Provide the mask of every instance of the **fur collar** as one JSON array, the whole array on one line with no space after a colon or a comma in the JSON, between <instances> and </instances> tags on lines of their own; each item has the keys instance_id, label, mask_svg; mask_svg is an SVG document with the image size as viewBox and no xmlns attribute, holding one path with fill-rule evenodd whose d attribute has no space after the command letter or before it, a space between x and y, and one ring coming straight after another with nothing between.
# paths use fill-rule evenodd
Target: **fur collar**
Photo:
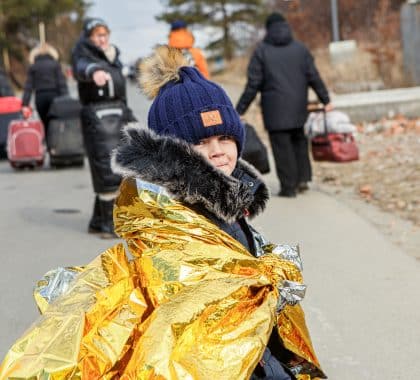
<instances>
[{"instance_id":1,"label":"fur collar","mask_svg":"<svg viewBox=\"0 0 420 380\"><path fill-rule=\"evenodd\" d=\"M237 169L244 172L250 177L256 180L256 188L249 187L248 183L243 182L231 176L227 176L219 170L213 167L187 143L171 136L159 136L150 130L143 128L137 124L130 124L125 128L123 143L112 154L112 167L114 172L126 177L137 177L143 180L162 186L176 199L187 204L201 206L222 220L231 223L243 216L246 209L252 217L264 210L268 197L268 190L256 170L249 164L242 160L238 161Z\"/></svg>"}]
</instances>

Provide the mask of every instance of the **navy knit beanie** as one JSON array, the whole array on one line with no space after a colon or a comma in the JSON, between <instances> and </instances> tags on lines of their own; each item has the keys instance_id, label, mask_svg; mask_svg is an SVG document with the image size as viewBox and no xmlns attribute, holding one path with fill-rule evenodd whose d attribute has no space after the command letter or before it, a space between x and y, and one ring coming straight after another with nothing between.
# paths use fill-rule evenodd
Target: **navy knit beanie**
<instances>
[{"instance_id":1,"label":"navy knit beanie","mask_svg":"<svg viewBox=\"0 0 420 380\"><path fill-rule=\"evenodd\" d=\"M239 116L226 93L219 85L204 78L197 69L184 65L172 68L175 78L167 81L163 79L157 84L160 77L170 78L166 72L165 61L170 65L173 60L172 53L178 58L178 53L184 59L178 49L170 48L165 45L159 47L154 55L160 57L156 60L151 56L145 63L152 70L150 75L145 73L143 63L140 69L140 83L147 94L147 87L151 82L155 81L156 86L152 85L153 89L156 93L148 114L148 126L159 135L170 135L181 139L193 144L197 144L203 139L217 135L226 135L231 136L236 140L239 155L243 148L245 135L244 128Z\"/></svg>"}]
</instances>

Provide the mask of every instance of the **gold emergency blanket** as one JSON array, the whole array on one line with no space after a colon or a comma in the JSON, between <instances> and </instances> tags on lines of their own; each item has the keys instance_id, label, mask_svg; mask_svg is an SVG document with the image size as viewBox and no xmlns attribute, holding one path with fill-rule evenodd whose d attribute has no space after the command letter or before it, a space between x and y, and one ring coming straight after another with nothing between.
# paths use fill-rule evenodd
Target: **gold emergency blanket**
<instances>
[{"instance_id":1,"label":"gold emergency blanket","mask_svg":"<svg viewBox=\"0 0 420 380\"><path fill-rule=\"evenodd\" d=\"M275 323L286 348L294 354L292 363L287 363L299 371L298 379L308 379L323 375L311 344L301 307L289 305L277 316L276 309L279 292L277 285L284 279L302 283L301 273L294 264L273 254L254 259L239 243L206 219L172 199L153 186L131 179L123 182L114 213L116 232L126 241L128 249L119 244L107 250L84 268L72 268L68 271L74 278L54 297L43 294L48 276L39 283L35 295L42 315L10 349L0 368L0 379L156 379L248 379L260 359Z\"/></svg>"}]
</instances>

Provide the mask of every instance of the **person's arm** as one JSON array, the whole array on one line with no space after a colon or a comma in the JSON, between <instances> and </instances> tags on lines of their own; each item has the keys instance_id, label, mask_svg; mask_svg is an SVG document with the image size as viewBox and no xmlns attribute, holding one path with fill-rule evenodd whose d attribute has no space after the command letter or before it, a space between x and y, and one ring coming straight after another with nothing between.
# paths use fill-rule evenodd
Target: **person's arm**
<instances>
[{"instance_id":1,"label":"person's arm","mask_svg":"<svg viewBox=\"0 0 420 380\"><path fill-rule=\"evenodd\" d=\"M257 48L252 57L249 64L248 69L248 77L247 84L236 106L236 110L240 115L244 114L255 97L260 90L263 84L264 79L263 66L263 61L260 53L260 49Z\"/></svg>"},{"instance_id":2,"label":"person's arm","mask_svg":"<svg viewBox=\"0 0 420 380\"><path fill-rule=\"evenodd\" d=\"M305 58L306 62L306 75L308 84L315 92L321 102L326 106L330 104L330 99L328 91L325 85L320 76L315 64L313 57L307 49Z\"/></svg>"},{"instance_id":3,"label":"person's arm","mask_svg":"<svg viewBox=\"0 0 420 380\"><path fill-rule=\"evenodd\" d=\"M27 72L27 78L25 83L24 88L22 99L22 105L26 107L30 104L31 97L33 89L33 78L34 74L32 65L30 66Z\"/></svg>"},{"instance_id":4,"label":"person's arm","mask_svg":"<svg viewBox=\"0 0 420 380\"><path fill-rule=\"evenodd\" d=\"M94 80L93 75L96 71L102 71L103 67L98 63L89 58L88 55L83 53L83 48L79 47L76 47L72 54L72 64L73 72L75 77L78 81L89 82Z\"/></svg>"},{"instance_id":5,"label":"person's arm","mask_svg":"<svg viewBox=\"0 0 420 380\"><path fill-rule=\"evenodd\" d=\"M197 68L200 72L206 79L210 79L210 76L206 59L200 49L196 48L191 48L191 53L195 62Z\"/></svg>"}]
</instances>

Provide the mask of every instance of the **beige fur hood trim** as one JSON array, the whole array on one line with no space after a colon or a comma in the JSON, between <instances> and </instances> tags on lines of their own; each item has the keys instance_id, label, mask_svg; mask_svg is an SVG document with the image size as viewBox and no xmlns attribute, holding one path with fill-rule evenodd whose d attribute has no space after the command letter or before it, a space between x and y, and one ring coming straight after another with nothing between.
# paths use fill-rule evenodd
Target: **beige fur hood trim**
<instances>
[{"instance_id":1,"label":"beige fur hood trim","mask_svg":"<svg viewBox=\"0 0 420 380\"><path fill-rule=\"evenodd\" d=\"M34 63L36 57L40 55L47 54L54 58L56 60L58 60L59 56L58 51L53 47L47 43L46 43L39 45L34 48L30 51L29 58L30 65Z\"/></svg>"}]
</instances>

